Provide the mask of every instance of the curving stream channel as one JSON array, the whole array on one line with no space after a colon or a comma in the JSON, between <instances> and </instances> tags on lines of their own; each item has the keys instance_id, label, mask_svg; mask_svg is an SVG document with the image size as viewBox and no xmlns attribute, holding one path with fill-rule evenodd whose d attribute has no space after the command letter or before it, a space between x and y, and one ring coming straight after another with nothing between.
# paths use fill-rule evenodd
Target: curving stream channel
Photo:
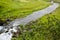
<instances>
[{"instance_id":1,"label":"curving stream channel","mask_svg":"<svg viewBox=\"0 0 60 40\"><path fill-rule=\"evenodd\" d=\"M54 3L53 4L46 8L39 11L34 12L26 17L21 19L17 19L13 21L8 25L6 26L9 27L15 26L15 27L19 25L25 25L30 22L38 19L38 18L42 18L41 17L54 11L54 9L55 11L57 7L58 9L59 5L60 4ZM4 33L0 34L0 40L11 40L11 39L13 35L12 32L11 34L11 29L6 33ZM13 29L15 33L16 32L15 28L14 30L13 28L12 31ZM0 25L0 31L2 29Z\"/></svg>"},{"instance_id":2,"label":"curving stream channel","mask_svg":"<svg viewBox=\"0 0 60 40\"><path fill-rule=\"evenodd\" d=\"M32 21L36 20L47 14L49 14L55 10L59 5L60 4L54 3L53 4L46 8L39 11L34 12L26 17L21 19L17 19L9 24L15 26L21 25L25 25Z\"/></svg>"}]
</instances>

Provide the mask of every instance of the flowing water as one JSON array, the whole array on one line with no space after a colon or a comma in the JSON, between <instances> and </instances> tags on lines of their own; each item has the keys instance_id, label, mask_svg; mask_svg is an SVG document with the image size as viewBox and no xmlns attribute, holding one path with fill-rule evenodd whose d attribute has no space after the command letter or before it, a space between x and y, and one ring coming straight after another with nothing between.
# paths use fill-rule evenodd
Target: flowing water
<instances>
[{"instance_id":1,"label":"flowing water","mask_svg":"<svg viewBox=\"0 0 60 40\"><path fill-rule=\"evenodd\" d=\"M4 33L0 34L0 40L11 40L13 34L10 32L6 32L8 33Z\"/></svg>"},{"instance_id":2,"label":"flowing water","mask_svg":"<svg viewBox=\"0 0 60 40\"><path fill-rule=\"evenodd\" d=\"M13 35L12 31L13 32L17 32L16 27L14 27L14 28L9 30L8 32L3 32L5 33L0 34L0 40L11 40Z\"/></svg>"},{"instance_id":3,"label":"flowing water","mask_svg":"<svg viewBox=\"0 0 60 40\"><path fill-rule=\"evenodd\" d=\"M32 21L37 20L37 19L42 17L43 16L52 12L58 7L59 7L59 4L55 3L53 3L53 4L46 8L42 10L35 12L34 12L26 17L21 19L16 19L16 20L11 22L9 25L12 26L10 25L16 26L21 25L25 25Z\"/></svg>"},{"instance_id":4,"label":"flowing water","mask_svg":"<svg viewBox=\"0 0 60 40\"><path fill-rule=\"evenodd\" d=\"M24 25L25 25L30 22L39 18L40 18L46 14L48 14L54 11L59 5L57 3L53 3L53 5L51 5L48 7L42 10L35 12L34 12L30 15L29 15L26 17L22 19L16 19L16 20L11 22L8 26L9 27L13 26L17 26L21 24ZM6 32L8 33L4 33L0 34L0 40L11 40L11 39L13 35L11 32L11 31ZM16 32L16 31L13 27L14 32ZM0 27L1 29L3 28L1 27Z\"/></svg>"}]
</instances>

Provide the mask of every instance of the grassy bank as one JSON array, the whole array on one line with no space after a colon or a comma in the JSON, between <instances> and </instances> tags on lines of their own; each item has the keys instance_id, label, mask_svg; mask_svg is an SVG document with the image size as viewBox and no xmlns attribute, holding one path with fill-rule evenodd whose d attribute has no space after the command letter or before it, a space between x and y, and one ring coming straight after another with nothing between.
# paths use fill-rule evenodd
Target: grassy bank
<instances>
[{"instance_id":1,"label":"grassy bank","mask_svg":"<svg viewBox=\"0 0 60 40\"><path fill-rule=\"evenodd\" d=\"M26 30L26 32L23 32L21 34L18 35L18 37L14 37L14 38L12 38L12 40L60 40L60 7L56 9L54 12L52 12L51 14L46 15L39 19L35 21L29 23L29 24L26 25L25 28L23 26L20 26L22 28L22 31L24 31L23 29L25 29ZM5 21L8 17L10 20L13 20L17 18L23 18L23 17L26 17L27 15L31 14L32 12L37 11L45 8L48 7L50 4L49 2L43 1L42 0L39 1L39 0L37 1L37 0L29 0L29 1L24 1L25 0L17 1L17 0L14 0L12 1L12 0L0 0L0 18L1 20ZM23 27L23 28L22 27Z\"/></svg>"},{"instance_id":2,"label":"grassy bank","mask_svg":"<svg viewBox=\"0 0 60 40\"><path fill-rule=\"evenodd\" d=\"M50 3L49 2L41 1L42 0L38 1L40 0L34 1L36 0L30 0L26 2L17 0L0 0L0 20L6 21L4 20L8 19L13 20L13 19L26 17L28 15L35 11L40 10L47 7L47 5L48 7Z\"/></svg>"},{"instance_id":3,"label":"grassy bank","mask_svg":"<svg viewBox=\"0 0 60 40\"><path fill-rule=\"evenodd\" d=\"M60 7L58 8L53 12L50 14L46 15L39 19L28 24L23 28L27 31L21 34L20 35L18 38L13 38L13 40L60 40L60 14L59 16L60 12ZM22 28L22 30L23 30L23 29Z\"/></svg>"}]
</instances>

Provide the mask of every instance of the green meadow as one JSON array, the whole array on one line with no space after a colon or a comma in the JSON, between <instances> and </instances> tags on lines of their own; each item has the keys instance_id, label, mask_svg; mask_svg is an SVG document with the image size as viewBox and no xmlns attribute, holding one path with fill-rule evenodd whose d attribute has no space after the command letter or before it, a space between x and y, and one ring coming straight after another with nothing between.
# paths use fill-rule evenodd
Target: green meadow
<instances>
[{"instance_id":1,"label":"green meadow","mask_svg":"<svg viewBox=\"0 0 60 40\"><path fill-rule=\"evenodd\" d=\"M23 26L20 26L22 29L23 31L26 30L27 31L21 34L20 34L20 36L16 38L13 38L13 40L60 40L60 15L59 14L60 14L60 11L59 11L60 10L60 7L55 10L54 12L51 13L51 14L48 14L37 20L29 23L29 24L27 24L24 28L22 28ZM24 29L24 30L23 29Z\"/></svg>"},{"instance_id":2,"label":"green meadow","mask_svg":"<svg viewBox=\"0 0 60 40\"><path fill-rule=\"evenodd\" d=\"M21 18L25 17L33 12L40 10L49 6L50 4L50 3L45 1L39 0L41 1L37 0L36 1L34 0L28 0L28 2L26 2L18 0L0 0L0 18L3 22L4 21L9 18L11 20L13 20L17 18Z\"/></svg>"},{"instance_id":3,"label":"green meadow","mask_svg":"<svg viewBox=\"0 0 60 40\"><path fill-rule=\"evenodd\" d=\"M33 21L28 24L24 27L23 25L20 25L21 29L21 34L18 35L18 37L13 37L12 40L60 40L60 5L56 10L51 13L46 15L39 19L35 21ZM47 0L27 0L29 1L21 0L23 1L16 0L0 0L0 20L5 21L6 21L7 17L8 18L11 20L13 20L17 18L23 18L30 14L31 14L36 11L43 9L49 6L50 5L52 4ZM26 30L26 32L24 32L22 31ZM59 0L57 1L58 3ZM60 4L60 3L59 2L59 4ZM55 1L55 2L56 2L56 1Z\"/></svg>"}]
</instances>

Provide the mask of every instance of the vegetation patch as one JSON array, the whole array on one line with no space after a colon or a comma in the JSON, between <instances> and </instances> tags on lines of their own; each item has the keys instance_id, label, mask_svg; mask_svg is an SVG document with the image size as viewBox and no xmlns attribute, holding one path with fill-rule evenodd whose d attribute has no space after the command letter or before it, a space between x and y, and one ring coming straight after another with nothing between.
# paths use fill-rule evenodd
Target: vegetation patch
<instances>
[{"instance_id":1,"label":"vegetation patch","mask_svg":"<svg viewBox=\"0 0 60 40\"><path fill-rule=\"evenodd\" d=\"M58 8L53 12L44 16L41 18L35 21L31 22L28 24L23 28L22 27L23 26L19 26L22 28L23 32L25 30L27 31L25 32L24 32L18 37L20 38L13 38L13 40L18 40L16 39L21 40L19 39L24 40L60 40L60 14L59 16L60 12L59 9L60 11L60 7ZM24 30L23 30L23 29L24 29Z\"/></svg>"},{"instance_id":2,"label":"vegetation patch","mask_svg":"<svg viewBox=\"0 0 60 40\"><path fill-rule=\"evenodd\" d=\"M51 3L47 2L40 0L41 1L37 0L36 1L34 0L27 0L30 2L22 2L19 0L0 0L0 20L6 21L6 19L8 19L13 20L17 18L21 18L25 17L33 12L40 10L49 6L49 5Z\"/></svg>"}]
</instances>

